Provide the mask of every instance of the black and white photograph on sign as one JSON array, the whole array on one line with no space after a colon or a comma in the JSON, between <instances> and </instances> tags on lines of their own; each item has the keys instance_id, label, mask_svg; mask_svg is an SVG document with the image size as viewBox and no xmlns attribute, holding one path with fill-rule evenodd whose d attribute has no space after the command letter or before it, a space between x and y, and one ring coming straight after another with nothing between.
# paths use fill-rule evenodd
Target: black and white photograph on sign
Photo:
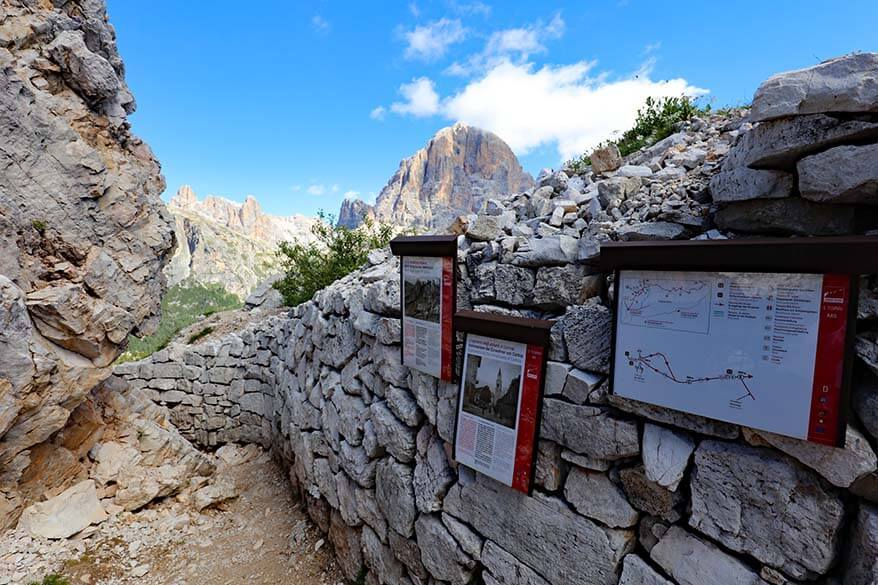
<instances>
[{"instance_id":1,"label":"black and white photograph on sign","mask_svg":"<svg viewBox=\"0 0 878 585\"><path fill-rule=\"evenodd\" d=\"M437 323L440 321L440 282L434 279L410 278L406 273L404 283L404 308L406 317Z\"/></svg>"},{"instance_id":2,"label":"black and white photograph on sign","mask_svg":"<svg viewBox=\"0 0 878 585\"><path fill-rule=\"evenodd\" d=\"M464 384L463 410L469 413L486 419L511 429L515 428L518 406L521 365L497 360L490 357L470 354L467 361Z\"/></svg>"}]
</instances>

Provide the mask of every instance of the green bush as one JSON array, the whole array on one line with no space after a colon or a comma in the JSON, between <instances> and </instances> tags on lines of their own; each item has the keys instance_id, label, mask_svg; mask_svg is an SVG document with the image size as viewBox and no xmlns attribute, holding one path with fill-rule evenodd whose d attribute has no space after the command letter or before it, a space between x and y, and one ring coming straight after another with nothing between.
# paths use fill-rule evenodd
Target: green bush
<instances>
[{"instance_id":1,"label":"green bush","mask_svg":"<svg viewBox=\"0 0 878 585\"><path fill-rule=\"evenodd\" d=\"M195 322L203 316L220 311L241 308L242 301L219 284L211 284L205 285L189 283L181 283L169 288L161 302L162 316L156 332L152 335L140 338L133 336L129 337L127 349L118 359L117 363L140 360L165 347L179 331Z\"/></svg>"},{"instance_id":2,"label":"green bush","mask_svg":"<svg viewBox=\"0 0 878 585\"><path fill-rule=\"evenodd\" d=\"M281 242L278 252L284 277L274 284L287 305L294 306L311 299L315 293L360 267L366 262L368 253L372 250L386 246L394 234L391 226L375 223L367 219L362 225L354 229L335 225L335 217L321 211L318 215L320 220L312 229L317 241L306 244L295 242Z\"/></svg>"},{"instance_id":3,"label":"green bush","mask_svg":"<svg viewBox=\"0 0 878 585\"><path fill-rule=\"evenodd\" d=\"M638 110L634 127L624 132L618 140L607 141L598 145L597 149L615 143L623 157L656 143L674 133L677 129L678 124L710 110L709 105L701 109L693 100L686 96L657 99L648 97L643 108ZM586 153L580 157L567 162L565 166L577 172L583 172L586 165L592 164Z\"/></svg>"},{"instance_id":4,"label":"green bush","mask_svg":"<svg viewBox=\"0 0 878 585\"><path fill-rule=\"evenodd\" d=\"M60 575L56 574L51 574L44 577L41 582L36 581L32 581L29 585L70 585L70 583L67 579Z\"/></svg>"}]
</instances>

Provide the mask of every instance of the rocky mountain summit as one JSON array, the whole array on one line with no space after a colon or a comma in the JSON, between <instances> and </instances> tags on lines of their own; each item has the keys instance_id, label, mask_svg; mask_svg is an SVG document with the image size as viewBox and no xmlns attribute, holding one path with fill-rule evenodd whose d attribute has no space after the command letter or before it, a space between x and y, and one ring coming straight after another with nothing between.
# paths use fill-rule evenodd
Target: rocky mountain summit
<instances>
[{"instance_id":1,"label":"rocky mountain summit","mask_svg":"<svg viewBox=\"0 0 878 585\"><path fill-rule=\"evenodd\" d=\"M349 227L357 226L365 216L397 226L430 228L444 227L457 215L478 210L485 198L520 191L533 185L532 177L523 170L511 149L495 134L461 123L441 130L422 148L411 157L403 160L396 172L379 194L374 207L357 200L345 200L339 215L339 224Z\"/></svg>"},{"instance_id":2,"label":"rocky mountain summit","mask_svg":"<svg viewBox=\"0 0 878 585\"><path fill-rule=\"evenodd\" d=\"M199 201L191 187L183 185L169 202L168 209L174 217L176 237L178 244L171 261L164 270L170 286L188 280L203 284L218 283L230 292L244 298L264 279L275 272L277 246L282 240L306 242L313 240L312 228L317 219L299 215L284 217L264 213L253 196L248 196L242 205L220 197L208 196Z\"/></svg>"},{"instance_id":3,"label":"rocky mountain summit","mask_svg":"<svg viewBox=\"0 0 878 585\"><path fill-rule=\"evenodd\" d=\"M0 359L0 528L12 525L38 486L73 479L61 472L75 456L72 442L45 443L62 429L89 392L110 373L109 368L130 333L147 333L154 327L164 284L161 271L175 242L169 216L159 198L165 187L159 164L146 144L132 134L125 116L134 111L135 102L125 82L124 69L103 1L41 2L2 0L0 4L0 169Z\"/></svg>"}]
</instances>

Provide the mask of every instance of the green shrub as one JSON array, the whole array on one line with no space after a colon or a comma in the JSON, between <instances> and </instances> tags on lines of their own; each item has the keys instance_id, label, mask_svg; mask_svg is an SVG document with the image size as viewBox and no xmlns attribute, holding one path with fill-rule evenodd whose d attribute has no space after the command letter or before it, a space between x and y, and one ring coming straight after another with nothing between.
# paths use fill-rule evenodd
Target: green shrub
<instances>
[{"instance_id":1,"label":"green shrub","mask_svg":"<svg viewBox=\"0 0 878 585\"><path fill-rule=\"evenodd\" d=\"M191 344L200 339L208 335L214 331L214 328L210 326L204 328L198 332L191 335L188 340L188 343Z\"/></svg>"},{"instance_id":2,"label":"green shrub","mask_svg":"<svg viewBox=\"0 0 878 585\"><path fill-rule=\"evenodd\" d=\"M36 581L32 581L29 585L70 585L70 583L67 579L60 575L56 574L49 574L44 577L41 582Z\"/></svg>"},{"instance_id":3,"label":"green shrub","mask_svg":"<svg viewBox=\"0 0 878 585\"><path fill-rule=\"evenodd\" d=\"M179 331L195 322L203 316L218 312L242 307L242 300L218 284L205 285L189 283L181 283L169 288L161 302L162 316L156 332L150 336L139 338L133 335L129 337L127 349L118 359L117 363L140 360L165 347Z\"/></svg>"},{"instance_id":4,"label":"green shrub","mask_svg":"<svg viewBox=\"0 0 878 585\"><path fill-rule=\"evenodd\" d=\"M315 293L360 267L366 262L368 253L372 250L386 246L393 235L392 227L367 220L359 228L351 229L335 225L335 217L322 212L318 213L320 220L312 229L317 241L306 244L295 242L281 242L278 252L284 277L274 284L287 305L294 306L311 299Z\"/></svg>"},{"instance_id":5,"label":"green shrub","mask_svg":"<svg viewBox=\"0 0 878 585\"><path fill-rule=\"evenodd\" d=\"M36 231L42 235L45 231L48 226L47 222L44 220L36 219L31 221L32 226Z\"/></svg>"},{"instance_id":6,"label":"green shrub","mask_svg":"<svg viewBox=\"0 0 878 585\"><path fill-rule=\"evenodd\" d=\"M613 143L618 147L620 152L623 157L643 148L650 146L669 136L675 132L679 123L689 120L697 115L705 113L711 109L709 105L701 109L693 100L686 96L656 99L651 97L647 98L644 107L638 110L634 127L624 132L618 140L612 140L601 143L595 148L600 148ZM583 172L586 166L592 164L586 153L581 156L568 162L564 165L576 172Z\"/></svg>"}]
</instances>

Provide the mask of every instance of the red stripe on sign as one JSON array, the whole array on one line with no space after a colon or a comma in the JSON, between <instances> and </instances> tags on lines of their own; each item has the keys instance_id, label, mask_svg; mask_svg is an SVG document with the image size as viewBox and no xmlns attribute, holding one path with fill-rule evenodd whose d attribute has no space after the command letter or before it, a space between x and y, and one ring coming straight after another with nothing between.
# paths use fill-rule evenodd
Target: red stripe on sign
<instances>
[{"instance_id":1,"label":"red stripe on sign","mask_svg":"<svg viewBox=\"0 0 878 585\"><path fill-rule=\"evenodd\" d=\"M536 345L527 345L521 401L517 431L515 461L512 482L512 488L528 494L530 489L535 447L536 427L540 396L544 348Z\"/></svg>"},{"instance_id":2,"label":"red stripe on sign","mask_svg":"<svg viewBox=\"0 0 878 585\"><path fill-rule=\"evenodd\" d=\"M454 293L453 289L454 279L454 259L450 257L443 257L441 304L441 331L440 336L441 356L440 379L447 381L452 381L452 355L453 337L452 328Z\"/></svg>"},{"instance_id":3,"label":"red stripe on sign","mask_svg":"<svg viewBox=\"0 0 878 585\"><path fill-rule=\"evenodd\" d=\"M840 407L844 368L844 361L848 308L850 301L850 277L842 274L825 274L823 280L811 407L808 434L809 441L835 446L839 435Z\"/></svg>"}]
</instances>

